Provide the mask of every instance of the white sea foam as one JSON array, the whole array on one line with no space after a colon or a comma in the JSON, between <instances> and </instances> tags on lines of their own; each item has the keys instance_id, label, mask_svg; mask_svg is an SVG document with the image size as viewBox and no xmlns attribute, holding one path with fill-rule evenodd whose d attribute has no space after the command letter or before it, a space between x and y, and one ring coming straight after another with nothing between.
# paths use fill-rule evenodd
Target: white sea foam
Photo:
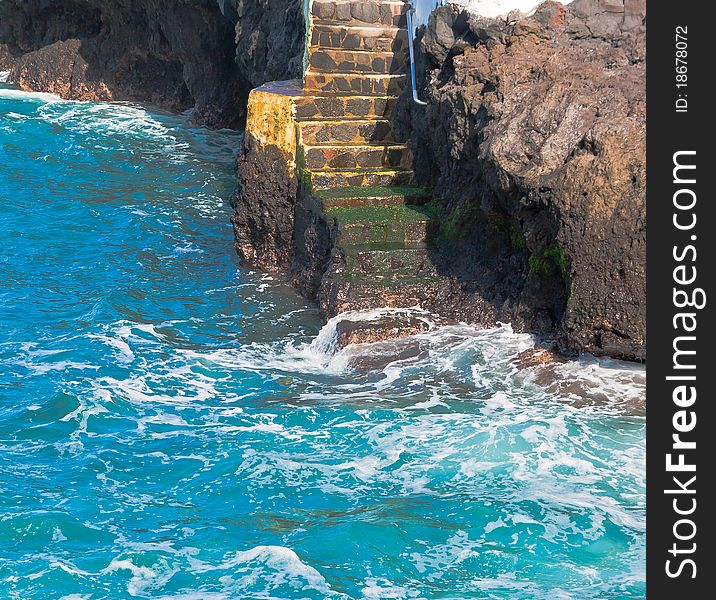
<instances>
[{"instance_id":1,"label":"white sea foam","mask_svg":"<svg viewBox=\"0 0 716 600\"><path fill-rule=\"evenodd\" d=\"M99 340L108 345L127 366L142 365L142 373L127 378L101 377L96 380L95 396L82 398L80 406L64 419L78 422L77 440L93 434L87 420L119 405L132 409L141 439L221 434L226 443L241 442L231 479L248 483L253 494L276 489L299 496L307 491L358 502L375 492L404 499L458 497L473 505L497 506L471 527L405 555L428 582L455 578L497 546L528 550L540 545L559 553L573 534L597 545L615 525L633 540L644 533L643 501L644 472L643 415L632 426L610 425L607 420L621 411L620 398L581 406L575 400L596 391L607 396L643 397L643 368L585 358L576 362L523 367L519 355L535 347L533 337L514 333L508 325L482 330L463 325L439 326L409 339L386 343L384 347L417 344L421 352L368 373L353 373L355 359L376 353L371 344L338 349L335 319L313 340L258 343L238 348L212 351L182 350L168 358L165 349L172 341L158 327L115 324ZM276 595L282 589L310 589L326 597L335 597L322 574L287 547L261 546L239 552L218 563L187 552L190 572L213 575L229 598L236 594ZM222 406L227 394L220 378L246 371L259 374L262 380L292 386L288 402L312 422L310 426L263 402L260 394L242 391L240 406ZM159 597L166 577L180 567L171 563L140 567L128 556L120 556L110 567L131 572L127 590ZM536 598L544 597L544 588L500 575L473 581L474 587L487 593L516 590ZM185 483L201 468L207 474L224 462L199 453L153 453L134 455L182 470L179 460L201 461ZM411 585L368 578L360 585L363 598L409 598ZM181 394L167 392L158 385L168 377L181 384ZM135 494L128 502L139 507L152 502L151 496ZM172 548L129 547L135 552L155 550L175 554ZM350 404L353 410L333 412L330 404ZM195 414L205 402L211 407L198 421ZM373 312L350 317L372 319L385 314ZM103 484L121 490L107 472ZM591 581L596 576L579 571L579 581ZM639 547L630 545L635 560L642 560ZM639 572L628 577L640 582ZM390 410L390 419L380 412Z\"/></svg>"},{"instance_id":2,"label":"white sea foam","mask_svg":"<svg viewBox=\"0 0 716 600\"><path fill-rule=\"evenodd\" d=\"M171 569L165 561L160 561L151 568L143 566L137 566L129 559L122 559L116 558L101 572L105 574L126 570L131 572L131 578L127 584L127 590L130 595L135 596L143 595L148 592L160 588L168 582L177 570Z\"/></svg>"},{"instance_id":3,"label":"white sea foam","mask_svg":"<svg viewBox=\"0 0 716 600\"><path fill-rule=\"evenodd\" d=\"M192 571L196 573L204 573L212 571L227 571L232 573L232 578L239 577L245 577L245 583L261 582L267 590L276 589L291 581L300 581L304 590L312 590L317 591L327 596L332 594L330 587L323 576L314 568L304 563L294 551L289 548L281 546L257 546L248 550L235 552L234 556L219 564L214 565L197 559L191 559Z\"/></svg>"},{"instance_id":4,"label":"white sea foam","mask_svg":"<svg viewBox=\"0 0 716 600\"><path fill-rule=\"evenodd\" d=\"M30 102L40 104L71 103L75 101L70 101L64 100L60 97L54 94L39 92L27 92L22 90L11 88L0 88L0 99L15 100L21 100L24 102Z\"/></svg>"},{"instance_id":5,"label":"white sea foam","mask_svg":"<svg viewBox=\"0 0 716 600\"><path fill-rule=\"evenodd\" d=\"M410 597L410 590L403 586L395 585L387 579L369 578L364 581L362 591L362 598L366 600L394 600L401 600Z\"/></svg>"}]
</instances>

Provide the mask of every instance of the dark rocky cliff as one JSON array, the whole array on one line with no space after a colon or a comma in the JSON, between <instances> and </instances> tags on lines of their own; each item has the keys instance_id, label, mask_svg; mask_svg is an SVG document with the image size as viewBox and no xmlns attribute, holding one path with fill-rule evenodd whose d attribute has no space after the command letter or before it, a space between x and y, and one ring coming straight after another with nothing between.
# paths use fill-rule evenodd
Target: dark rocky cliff
<instances>
[{"instance_id":1,"label":"dark rocky cliff","mask_svg":"<svg viewBox=\"0 0 716 600\"><path fill-rule=\"evenodd\" d=\"M643 361L645 354L645 0L577 0L567 7L548 1L533 16L486 20L453 5L435 10L420 41L420 94L429 102L427 108L413 105L406 90L391 124L398 139L410 139L417 182L435 194L431 210L437 222L428 241L434 284L414 291L421 304L450 318L486 325L501 321L556 341L558 349ZM197 121L212 126L240 127L245 119L248 90L265 82L296 77L302 72L305 25L301 0L177 0L169 5L156 0L0 0L0 70L12 68L11 78L26 89L53 92L72 99L144 99L179 111L193 107ZM289 173L284 150L261 151L248 135L238 163L237 211L234 219L238 250L248 265L285 274L307 296L320 299L336 255L331 224L304 188L298 174Z\"/></svg>"},{"instance_id":2,"label":"dark rocky cliff","mask_svg":"<svg viewBox=\"0 0 716 600\"><path fill-rule=\"evenodd\" d=\"M640 360L645 358L645 1L578 0L566 8L558 3L545 3L533 17L488 21L449 5L433 13L421 43L424 72L421 94L430 104L423 109L405 99L399 119L404 135L412 140L416 177L440 196L441 224L435 240L435 261L448 282L436 302L441 311L457 318L487 324L498 320L513 323L516 328L555 336L561 349Z\"/></svg>"},{"instance_id":3,"label":"dark rocky cliff","mask_svg":"<svg viewBox=\"0 0 716 600\"><path fill-rule=\"evenodd\" d=\"M347 260L326 217L302 190L298 177L287 175L283 153L257 150L248 139L237 165L240 181L235 222L238 250L248 264L266 270L285 273L304 294L318 299L327 317L344 307L367 308L380 304L421 305L450 319L490 326L499 321L512 323L516 330L537 333L565 353L584 352L633 360L645 359L645 2L637 0L578 0L569 6L547 1L529 19L516 14L500 20L485 20L451 4L434 12L421 40L421 94L429 103L425 108L413 104L406 89L392 123L400 139L410 139L416 181L434 194L430 210L436 222L428 234L429 261L416 266L432 276L409 289L396 285L377 295L347 281ZM349 293L330 293L347 286Z\"/></svg>"},{"instance_id":4,"label":"dark rocky cliff","mask_svg":"<svg viewBox=\"0 0 716 600\"><path fill-rule=\"evenodd\" d=\"M149 101L176 111L193 108L196 121L214 127L241 127L245 117L247 95L251 88L266 81L300 76L304 52L305 22L301 0L175 0L171 2L156 0L55 0L0 0L0 70L12 69L11 80L28 90L52 92L69 99L94 100L125 99Z\"/></svg>"}]
</instances>

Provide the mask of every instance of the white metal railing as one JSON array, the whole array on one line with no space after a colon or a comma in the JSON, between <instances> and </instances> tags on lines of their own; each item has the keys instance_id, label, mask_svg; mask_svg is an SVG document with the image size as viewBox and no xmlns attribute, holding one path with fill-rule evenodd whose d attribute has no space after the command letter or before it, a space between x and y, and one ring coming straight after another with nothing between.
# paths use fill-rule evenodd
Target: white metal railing
<instances>
[{"instance_id":1,"label":"white metal railing","mask_svg":"<svg viewBox=\"0 0 716 600\"><path fill-rule=\"evenodd\" d=\"M311 17L313 0L303 0L304 10L304 14L306 29L305 37L303 70L305 75L305 73L308 67L309 50L311 30Z\"/></svg>"},{"instance_id":2,"label":"white metal railing","mask_svg":"<svg viewBox=\"0 0 716 600\"><path fill-rule=\"evenodd\" d=\"M407 14L408 36L408 41L410 60L410 71L412 91L412 98L415 103L422 106L426 106L427 102L422 101L419 97L416 80L416 69L415 58L414 41L415 31L413 21L415 14L415 8L411 0Z\"/></svg>"},{"instance_id":3,"label":"white metal railing","mask_svg":"<svg viewBox=\"0 0 716 600\"><path fill-rule=\"evenodd\" d=\"M426 24L430 12L436 8L445 4L447 0L409 0L410 7L407 13L408 40L410 59L410 71L413 101L417 104L425 107L428 103L423 101L419 98L416 79L416 66L414 44L414 39L416 32L416 25L421 25Z\"/></svg>"}]
</instances>

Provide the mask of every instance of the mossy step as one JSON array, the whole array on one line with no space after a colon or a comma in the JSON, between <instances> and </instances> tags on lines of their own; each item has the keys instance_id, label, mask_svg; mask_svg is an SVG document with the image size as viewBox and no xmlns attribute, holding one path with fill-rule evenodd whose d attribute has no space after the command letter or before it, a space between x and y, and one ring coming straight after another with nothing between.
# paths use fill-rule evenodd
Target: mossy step
<instances>
[{"instance_id":1,"label":"mossy step","mask_svg":"<svg viewBox=\"0 0 716 600\"><path fill-rule=\"evenodd\" d=\"M315 48L338 48L354 50L388 51L397 52L407 48L408 38L407 28L377 25L369 26L333 24L321 25L315 23L312 29L311 46Z\"/></svg>"},{"instance_id":2,"label":"mossy step","mask_svg":"<svg viewBox=\"0 0 716 600\"><path fill-rule=\"evenodd\" d=\"M324 190L339 188L406 186L412 183L414 175L412 170L402 169L368 169L360 170L306 171L312 189L319 192Z\"/></svg>"},{"instance_id":3,"label":"mossy step","mask_svg":"<svg viewBox=\"0 0 716 600\"><path fill-rule=\"evenodd\" d=\"M390 121L383 119L349 119L337 120L310 121L304 121L299 124L302 144L308 146L345 144L360 145L375 143L391 143L393 139L393 130Z\"/></svg>"},{"instance_id":4,"label":"mossy step","mask_svg":"<svg viewBox=\"0 0 716 600\"><path fill-rule=\"evenodd\" d=\"M327 214L334 218L338 225L337 242L338 246L364 244L382 244L387 243L410 244L426 242L434 228L431 214L424 207L393 206L395 207L371 207L341 208L328 210Z\"/></svg>"},{"instance_id":5,"label":"mossy step","mask_svg":"<svg viewBox=\"0 0 716 600\"><path fill-rule=\"evenodd\" d=\"M429 221L433 219L433 214L430 207L420 206L397 205L395 206L372 206L331 208L325 210L328 214L334 217L341 223L355 223L382 224L394 222L408 223Z\"/></svg>"},{"instance_id":6,"label":"mossy step","mask_svg":"<svg viewBox=\"0 0 716 600\"><path fill-rule=\"evenodd\" d=\"M409 60L407 48L397 52L389 51L363 50L352 50L332 48L312 48L309 53L308 64L310 71L316 73L349 74L395 74L404 73Z\"/></svg>"},{"instance_id":7,"label":"mossy step","mask_svg":"<svg viewBox=\"0 0 716 600\"><path fill-rule=\"evenodd\" d=\"M401 253L408 255L412 255L416 253L428 253L428 245L423 242L408 243L396 242L386 242L384 243L348 244L340 247L346 256L358 256L364 254L374 254L386 256L394 252L396 256Z\"/></svg>"},{"instance_id":8,"label":"mossy step","mask_svg":"<svg viewBox=\"0 0 716 600\"><path fill-rule=\"evenodd\" d=\"M316 146L304 148L304 164L306 168L312 171L377 169L381 168L402 169L408 169L412 167L412 153L406 145L400 144L352 145L335 146Z\"/></svg>"},{"instance_id":9,"label":"mossy step","mask_svg":"<svg viewBox=\"0 0 716 600\"><path fill-rule=\"evenodd\" d=\"M385 243L386 244L348 245L341 246L346 261L346 273L352 275L362 274L380 277L392 277L407 276L414 277L423 275L436 276L437 272L431 259L430 252L424 245L419 243L413 244Z\"/></svg>"},{"instance_id":10,"label":"mossy step","mask_svg":"<svg viewBox=\"0 0 716 600\"><path fill-rule=\"evenodd\" d=\"M432 197L430 191L423 188L412 186L395 186L391 187L355 187L331 189L320 192L320 196L324 210L344 208L377 207L388 207L408 205L423 205L430 201Z\"/></svg>"},{"instance_id":11,"label":"mossy step","mask_svg":"<svg viewBox=\"0 0 716 600\"><path fill-rule=\"evenodd\" d=\"M427 274L417 275L390 275L384 276L373 274L368 275L364 274L350 274L346 273L341 276L344 282L359 286L376 289L410 287L414 286L435 285L441 282L440 276Z\"/></svg>"},{"instance_id":12,"label":"mossy step","mask_svg":"<svg viewBox=\"0 0 716 600\"><path fill-rule=\"evenodd\" d=\"M348 73L329 73L309 71L305 74L304 81L305 90L311 92L349 93L367 95L400 95L407 85L407 76L403 74L376 74L366 73L362 74Z\"/></svg>"},{"instance_id":13,"label":"mossy step","mask_svg":"<svg viewBox=\"0 0 716 600\"><path fill-rule=\"evenodd\" d=\"M355 222L341 223L338 231L337 240L338 245L397 243L406 244L426 242L433 230L431 219L426 220L409 222L401 221L379 222L374 223L362 222Z\"/></svg>"}]
</instances>

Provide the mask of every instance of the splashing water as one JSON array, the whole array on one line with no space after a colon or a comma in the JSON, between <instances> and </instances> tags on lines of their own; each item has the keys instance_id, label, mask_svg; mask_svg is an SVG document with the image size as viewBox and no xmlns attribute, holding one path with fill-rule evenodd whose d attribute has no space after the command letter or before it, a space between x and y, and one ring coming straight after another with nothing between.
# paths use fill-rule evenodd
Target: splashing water
<instances>
[{"instance_id":1,"label":"splashing water","mask_svg":"<svg viewBox=\"0 0 716 600\"><path fill-rule=\"evenodd\" d=\"M489 330L433 324L428 332L404 340L338 350L334 321L321 330L317 312L271 279L241 270L233 252L227 200L232 190L232 154L241 142L238 133L194 129L185 117L160 114L137 105L64 103L53 97L0 88L0 283L0 598L369 598L644 598L645 513L644 370L597 359L527 367L522 359L535 343L505 326Z\"/></svg>"}]
</instances>

